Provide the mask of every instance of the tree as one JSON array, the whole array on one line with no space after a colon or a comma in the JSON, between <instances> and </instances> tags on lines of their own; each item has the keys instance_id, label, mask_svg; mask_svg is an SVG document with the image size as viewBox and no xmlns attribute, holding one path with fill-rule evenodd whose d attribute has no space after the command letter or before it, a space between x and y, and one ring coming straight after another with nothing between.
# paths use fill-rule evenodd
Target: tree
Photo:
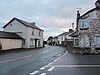
<instances>
[{"instance_id":1,"label":"tree","mask_svg":"<svg viewBox=\"0 0 100 75\"><path fill-rule=\"evenodd\" d=\"M47 41L48 41L48 44L51 45L53 44L53 38L54 37L50 36Z\"/></svg>"}]
</instances>

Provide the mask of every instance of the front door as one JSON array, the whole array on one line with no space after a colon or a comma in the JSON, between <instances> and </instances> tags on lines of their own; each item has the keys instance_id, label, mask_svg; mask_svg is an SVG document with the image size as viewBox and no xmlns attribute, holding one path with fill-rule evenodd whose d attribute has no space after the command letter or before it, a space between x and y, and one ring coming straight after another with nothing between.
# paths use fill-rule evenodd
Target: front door
<instances>
[{"instance_id":1,"label":"front door","mask_svg":"<svg viewBox=\"0 0 100 75\"><path fill-rule=\"evenodd\" d=\"M37 39L35 39L35 47L37 47Z\"/></svg>"}]
</instances>

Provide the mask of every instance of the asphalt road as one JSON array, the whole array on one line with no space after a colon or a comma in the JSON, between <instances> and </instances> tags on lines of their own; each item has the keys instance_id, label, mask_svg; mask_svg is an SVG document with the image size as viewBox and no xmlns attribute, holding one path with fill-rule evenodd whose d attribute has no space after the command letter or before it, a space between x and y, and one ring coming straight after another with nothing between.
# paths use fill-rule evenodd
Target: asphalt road
<instances>
[{"instance_id":1,"label":"asphalt road","mask_svg":"<svg viewBox=\"0 0 100 75\"><path fill-rule=\"evenodd\" d=\"M81 55L71 54L68 52L67 52L65 48L57 46L47 46L45 47L40 49L28 50L24 50L19 52L19 51L13 53L3 54L5 55L0 55L0 75L100 75L100 55Z\"/></svg>"},{"instance_id":2,"label":"asphalt road","mask_svg":"<svg viewBox=\"0 0 100 75\"><path fill-rule=\"evenodd\" d=\"M59 58L49 65L50 64L46 65L48 66L46 67L42 70L38 70L39 72L34 75L100 75L100 55L81 55L71 54L67 52L64 54L64 55ZM35 73L34 71L33 73Z\"/></svg>"},{"instance_id":3,"label":"asphalt road","mask_svg":"<svg viewBox=\"0 0 100 75\"><path fill-rule=\"evenodd\" d=\"M0 75L30 75L30 73L32 73L34 71L38 70L42 67L53 61L64 54L66 49L62 47L56 46L47 46L45 47L40 49L28 50L24 50L20 52L8 53L9 54L0 55Z\"/></svg>"}]
</instances>

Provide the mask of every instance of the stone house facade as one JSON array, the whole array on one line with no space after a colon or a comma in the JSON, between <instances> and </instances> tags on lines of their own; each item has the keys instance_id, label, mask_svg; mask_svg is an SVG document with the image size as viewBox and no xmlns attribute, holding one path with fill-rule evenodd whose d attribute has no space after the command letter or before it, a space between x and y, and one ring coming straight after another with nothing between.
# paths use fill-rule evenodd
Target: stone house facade
<instances>
[{"instance_id":1,"label":"stone house facade","mask_svg":"<svg viewBox=\"0 0 100 75\"><path fill-rule=\"evenodd\" d=\"M74 47L87 48L91 48L93 50L96 48L100 48L100 0L97 0L95 4L96 6L96 7L90 10L81 16L80 15L79 10L77 13L77 23L76 32L72 35L74 38Z\"/></svg>"}]
</instances>

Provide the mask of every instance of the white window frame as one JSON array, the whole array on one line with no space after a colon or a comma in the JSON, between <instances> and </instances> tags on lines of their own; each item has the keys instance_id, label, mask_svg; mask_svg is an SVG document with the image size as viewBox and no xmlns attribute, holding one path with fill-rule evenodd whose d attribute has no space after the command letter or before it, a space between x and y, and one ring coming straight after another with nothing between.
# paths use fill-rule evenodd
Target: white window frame
<instances>
[{"instance_id":1,"label":"white window frame","mask_svg":"<svg viewBox=\"0 0 100 75\"><path fill-rule=\"evenodd\" d=\"M96 47L100 47L100 40L97 39L99 37L100 39L100 36L96 36L96 43ZM99 44L99 45L98 46L98 44Z\"/></svg>"},{"instance_id":2,"label":"white window frame","mask_svg":"<svg viewBox=\"0 0 100 75\"><path fill-rule=\"evenodd\" d=\"M41 36L41 31L39 31L39 36Z\"/></svg>"},{"instance_id":3,"label":"white window frame","mask_svg":"<svg viewBox=\"0 0 100 75\"><path fill-rule=\"evenodd\" d=\"M32 38L30 38L30 47L33 47L34 45L34 39Z\"/></svg>"},{"instance_id":4,"label":"white window frame","mask_svg":"<svg viewBox=\"0 0 100 75\"><path fill-rule=\"evenodd\" d=\"M89 21L86 19L82 19L81 22L81 29L88 28L89 28Z\"/></svg>"}]
</instances>

